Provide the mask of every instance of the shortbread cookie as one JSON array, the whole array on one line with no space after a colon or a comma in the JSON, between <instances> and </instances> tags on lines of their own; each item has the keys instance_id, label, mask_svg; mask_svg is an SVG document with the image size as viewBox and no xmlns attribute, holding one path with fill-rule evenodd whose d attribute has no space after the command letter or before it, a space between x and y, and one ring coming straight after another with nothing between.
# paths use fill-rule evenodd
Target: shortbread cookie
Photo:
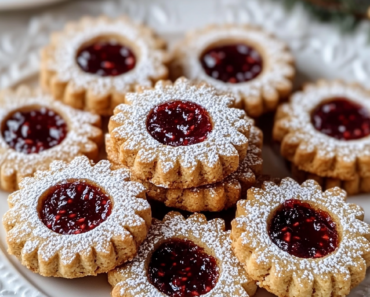
<instances>
[{"instance_id":1,"label":"shortbread cookie","mask_svg":"<svg viewBox=\"0 0 370 297\"><path fill-rule=\"evenodd\" d=\"M96 159L99 153L98 146L102 141L102 132L100 128L100 117L87 112L79 111L54 100L49 96L36 89L31 89L23 85L15 91L7 90L0 92L0 120L2 124L0 140L0 188L7 191L13 191L18 188L18 184L25 176L30 176L37 170L47 170L51 162L55 160L71 161L75 157L79 155L85 155L91 159Z\"/></svg>"},{"instance_id":2,"label":"shortbread cookie","mask_svg":"<svg viewBox=\"0 0 370 297\"><path fill-rule=\"evenodd\" d=\"M107 272L133 258L136 254L139 246L145 239L151 223L151 213L150 206L145 199L145 189L141 184L129 181L129 172L124 169L113 171L108 161L101 161L93 167L87 157L78 157L69 164L60 161L56 161L51 164L50 171L38 171L33 178L26 178L20 185L20 190L10 195L8 199L10 210L4 215L3 220L4 227L7 233L8 252L18 258L22 264L32 271L41 275L50 277L77 278Z\"/></svg>"},{"instance_id":3,"label":"shortbread cookie","mask_svg":"<svg viewBox=\"0 0 370 297\"><path fill-rule=\"evenodd\" d=\"M207 185L195 188L183 189L168 189L156 186L148 182L143 183L148 190L147 194L148 198L163 202L166 206L180 209L191 212L197 212L206 211L217 212L234 206L239 199L245 197L247 189L255 185L257 177L262 173L262 150L263 138L262 131L252 126L250 135L247 156L241 163L237 171L228 176L224 181L214 184ZM106 136L106 147L108 158L117 168L121 167L118 161L118 154L112 147L109 136Z\"/></svg>"},{"instance_id":4,"label":"shortbread cookie","mask_svg":"<svg viewBox=\"0 0 370 297\"><path fill-rule=\"evenodd\" d=\"M370 227L367 223L363 222L364 212L358 205L345 203L346 194L343 190L336 188L322 192L321 187L313 180L306 181L301 186L290 178L282 179L280 186L270 182L266 182L261 189L252 188L248 192L248 200L240 201L237 206L236 218L232 223L232 231L231 235L234 252L245 268L249 276L257 281L260 286L280 297L347 296L351 289L356 286L365 278L366 270L370 263Z\"/></svg>"},{"instance_id":5,"label":"shortbread cookie","mask_svg":"<svg viewBox=\"0 0 370 297\"><path fill-rule=\"evenodd\" d=\"M343 180L353 180L357 175L361 178L370 178L370 94L361 87L338 81L321 81L316 84L307 85L302 92L296 93L287 104L282 105L277 112L273 135L275 140L281 142L281 154L301 170L325 177Z\"/></svg>"},{"instance_id":6,"label":"shortbread cookie","mask_svg":"<svg viewBox=\"0 0 370 297\"><path fill-rule=\"evenodd\" d=\"M49 45L42 50L41 73L41 83L44 88L52 93L54 97L75 108L88 110L101 115L111 115L115 106L123 102L126 93L135 90L136 86L151 86L153 82L167 78L168 72L166 65L168 59L164 49L165 43L154 34L148 27L137 24L127 18L123 17L113 20L104 17L94 18L85 17L79 21L67 24L64 31L53 34Z\"/></svg>"},{"instance_id":7,"label":"shortbread cookie","mask_svg":"<svg viewBox=\"0 0 370 297\"><path fill-rule=\"evenodd\" d=\"M176 212L171 212L161 221L154 219L147 238L143 244L134 260L108 274L108 279L113 288L112 297L159 297L173 296L180 297L204 295L208 297L217 296L232 297L236 296L241 297L252 296L256 290L256 285L250 279L231 251L230 232L225 232L224 220L218 219L207 222L205 215L195 214L185 220L183 216Z\"/></svg>"},{"instance_id":8,"label":"shortbread cookie","mask_svg":"<svg viewBox=\"0 0 370 297\"><path fill-rule=\"evenodd\" d=\"M322 186L324 190L329 189L336 187L340 187L346 191L348 195L356 195L362 193L370 193L370 177L365 178L361 178L357 175L351 180L342 180L331 178L323 177L310 173L300 170L294 165L291 166L292 177L300 183L301 183L308 179L312 179Z\"/></svg>"},{"instance_id":9,"label":"shortbread cookie","mask_svg":"<svg viewBox=\"0 0 370 297\"><path fill-rule=\"evenodd\" d=\"M185 79L178 79L175 84L163 81L156 84L155 88L142 90L136 93L130 93L126 95L128 104L120 104L115 110L109 124L109 131L114 149L118 151L119 157L119 163L130 168L132 174L140 180L149 182L157 186L168 188L190 188L219 182L238 169L240 163L246 156L248 145L248 139L253 121L246 116L244 111L230 107L234 101L234 97L228 94L221 94L211 87L204 84L198 85L192 85Z\"/></svg>"},{"instance_id":10,"label":"shortbread cookie","mask_svg":"<svg viewBox=\"0 0 370 297\"><path fill-rule=\"evenodd\" d=\"M212 25L205 28L188 33L185 39L176 46L173 55L172 69L175 77L181 75L198 82L204 81L220 90L231 92L237 97L236 107L244 108L249 116L257 117L266 112L275 110L281 98L287 97L292 89L292 81L295 75L294 59L286 44L260 28L249 25L227 24L229 25Z\"/></svg>"}]
</instances>

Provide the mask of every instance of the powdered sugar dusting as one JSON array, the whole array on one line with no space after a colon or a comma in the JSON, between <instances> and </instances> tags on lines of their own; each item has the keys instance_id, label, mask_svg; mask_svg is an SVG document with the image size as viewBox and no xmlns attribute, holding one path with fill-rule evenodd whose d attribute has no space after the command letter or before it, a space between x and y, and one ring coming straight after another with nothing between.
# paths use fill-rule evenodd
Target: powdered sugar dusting
<instances>
[{"instance_id":1,"label":"powdered sugar dusting","mask_svg":"<svg viewBox=\"0 0 370 297\"><path fill-rule=\"evenodd\" d=\"M237 227L243 230L241 236L243 244L253 252L253 256L259 264L265 267L275 267L274 275L280 277L294 273L300 283L306 279L313 280L317 277L327 277L333 274L342 274L346 279L351 278L351 271L359 265L366 265L364 256L370 254L370 244L368 240L370 233L370 226L357 218L364 216L364 212L359 206L345 202L346 196L345 192L337 188L322 192L320 186L312 180L305 181L301 186L290 178L282 179L280 187L271 182L265 182L262 189L252 189L249 193L253 199L238 202L238 207L243 209L246 214L236 218ZM295 257L282 250L272 242L268 233L268 217L275 209L285 201L291 199L298 199L308 202L313 206L328 212L337 225L337 229L341 239L337 250L325 257L316 259L308 259Z\"/></svg>"},{"instance_id":2,"label":"powdered sugar dusting","mask_svg":"<svg viewBox=\"0 0 370 297\"><path fill-rule=\"evenodd\" d=\"M229 238L230 233L223 230L225 229L223 220L218 219L207 222L203 215L194 215L186 220L178 213L172 212L165 217L163 221L154 220L146 240L140 248L138 254L134 260L119 268L109 273L109 279L111 284L120 288L120 296L127 294L138 297L150 297L167 296L157 290L154 286L149 283L147 276L147 264L152 254L159 245L165 241L174 238L189 239L206 250L211 250L218 263L220 270L220 274L219 279L215 287L209 292L203 296L248 296L247 292L241 286L251 282L242 267L232 253L231 248L231 242Z\"/></svg>"},{"instance_id":3,"label":"powdered sugar dusting","mask_svg":"<svg viewBox=\"0 0 370 297\"><path fill-rule=\"evenodd\" d=\"M204 81L220 90L231 92L237 97L239 101L259 97L264 93L268 94L272 94L276 93L275 86L286 82L295 72L292 65L293 57L291 53L287 50L287 46L282 42L260 29L249 25L213 25L200 30L196 30L188 34L187 38L176 47L178 61L181 65L185 76L192 80L199 81ZM259 50L264 60L264 68L262 73L254 79L247 82L232 84L217 80L207 75L202 66L199 59L203 52L211 46L225 40L233 42L248 42Z\"/></svg>"},{"instance_id":4,"label":"powdered sugar dusting","mask_svg":"<svg viewBox=\"0 0 370 297\"><path fill-rule=\"evenodd\" d=\"M4 216L3 223L7 233L8 242L18 245L25 244L22 250L22 256L27 256L37 250L39 259L50 261L54 256L59 255L60 261L64 264L72 263L76 256L89 254L94 250L98 253L109 253L112 246L112 238L126 238L132 236L128 229L146 223L137 213L151 208L145 199L139 199L142 195L144 188L141 184L129 181L129 172L123 168L112 172L109 161L101 161L93 167L87 157L77 157L69 164L59 161L52 162L50 171L44 172L37 172L33 178L25 178L20 185L20 190L10 195L8 201L11 208ZM51 187L59 183L64 183L72 180L86 180L94 183L103 189L109 195L113 202L112 214L96 228L88 232L76 235L62 235L51 230L44 225L40 219L37 208L41 195Z\"/></svg>"},{"instance_id":5,"label":"powdered sugar dusting","mask_svg":"<svg viewBox=\"0 0 370 297\"><path fill-rule=\"evenodd\" d=\"M221 95L213 88L205 85L199 86L192 85L186 79L180 79L173 85L169 85L163 82L159 82L154 89L146 90L141 93L130 93L126 95L129 105L120 105L115 109L115 114L110 120L119 126L110 131L113 142L121 147L126 147L137 153L136 157L143 163L149 163L156 158L163 172L167 172L179 163L182 168L194 168L198 161L211 167L220 161L220 156L239 156L238 147L245 145L248 141L249 132L253 122L245 115L244 111L229 107L235 99L226 93ZM147 132L146 123L147 116L154 107L160 104L174 99L191 101L200 105L208 111L213 123L213 129L204 142L188 146L181 146L175 147L164 145L156 140Z\"/></svg>"},{"instance_id":6,"label":"powdered sugar dusting","mask_svg":"<svg viewBox=\"0 0 370 297\"><path fill-rule=\"evenodd\" d=\"M98 96L103 96L112 92L121 93L123 94L132 90L132 85L151 86L152 84L151 79L159 78L167 75L167 70L164 64L167 58L165 52L159 48L159 41L149 29L135 23L127 18L122 17L115 20L110 20L104 17L94 19L92 18L85 18L77 23L69 23L66 27L64 31L57 33L53 36L52 43L47 49L47 59L44 66L51 71L55 72L59 81L66 82L70 82L70 88L77 90L87 90ZM102 77L86 73L80 69L76 62L76 54L81 46L100 37L116 38L125 40L134 51L137 62L135 68L125 74L114 77Z\"/></svg>"},{"instance_id":7,"label":"powdered sugar dusting","mask_svg":"<svg viewBox=\"0 0 370 297\"><path fill-rule=\"evenodd\" d=\"M4 139L0 137L0 152L1 157L0 164L3 174L10 176L16 172L18 182L22 177L31 175L37 170L43 170L47 169L51 161L58 160L70 161L75 157L98 149L95 142L90 139L97 139L101 134L101 130L93 126L100 125L100 118L96 115L74 109L59 102L54 100L50 96L43 93L37 89L34 90L24 86L15 91L5 90L0 93L0 121L2 122L11 113L15 111L26 107L33 106L38 107L42 106L53 110L63 117L68 126L68 132L66 138L58 145L49 149L36 154L25 154L14 150L8 146Z\"/></svg>"}]
</instances>

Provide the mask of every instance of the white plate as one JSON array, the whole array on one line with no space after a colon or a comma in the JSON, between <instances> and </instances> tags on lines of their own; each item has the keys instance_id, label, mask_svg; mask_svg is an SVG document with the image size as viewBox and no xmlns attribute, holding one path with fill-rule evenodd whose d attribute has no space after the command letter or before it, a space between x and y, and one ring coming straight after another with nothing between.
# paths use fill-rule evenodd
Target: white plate
<instances>
[{"instance_id":1,"label":"white plate","mask_svg":"<svg viewBox=\"0 0 370 297\"><path fill-rule=\"evenodd\" d=\"M370 48L367 43L369 25L364 24L349 36L341 36L335 27L321 24L311 20L303 9L299 8L288 14L275 0L179 0L175 1L165 0L137 0L133 1L103 0L101 1L85 1L68 3L55 13L32 17L28 27L13 33L0 35L0 87L13 86L25 81L35 84L39 64L38 55L39 48L47 42L50 32L59 28L69 19L76 19L82 14L98 15L102 13L115 16L125 13L150 25L171 43L182 35L186 29L202 26L213 22L251 22L263 26L288 42L296 56L299 75L297 81L297 86L306 81L321 78L339 78L366 83L370 77ZM17 260L7 255L4 230L0 227L0 296L34 297L39 296L66 297L98 297L109 296L111 290L104 275L76 280L67 280L42 277L32 273L20 265ZM283 160L268 146L264 146L264 171L269 174L281 177L289 175ZM365 220L370 223L370 195L360 195L356 197L350 197L348 201L360 204L366 211ZM362 284L351 292L350 297L361 297L370 296L370 272ZM0 217L7 210L6 193L0 192ZM273 296L263 290L259 290L256 297Z\"/></svg>"},{"instance_id":2,"label":"white plate","mask_svg":"<svg viewBox=\"0 0 370 297\"><path fill-rule=\"evenodd\" d=\"M64 0L0 0L0 10L8 10L25 9L33 7L37 7L51 4L63 1L66 1Z\"/></svg>"}]
</instances>

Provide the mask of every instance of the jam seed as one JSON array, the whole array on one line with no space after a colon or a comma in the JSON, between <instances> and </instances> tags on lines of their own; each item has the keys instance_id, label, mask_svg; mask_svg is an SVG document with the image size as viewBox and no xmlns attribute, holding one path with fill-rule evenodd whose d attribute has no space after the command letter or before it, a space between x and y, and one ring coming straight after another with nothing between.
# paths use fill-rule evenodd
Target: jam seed
<instances>
[{"instance_id":1,"label":"jam seed","mask_svg":"<svg viewBox=\"0 0 370 297\"><path fill-rule=\"evenodd\" d=\"M55 216L55 221L58 221L61 217L62 216L59 215Z\"/></svg>"},{"instance_id":2,"label":"jam seed","mask_svg":"<svg viewBox=\"0 0 370 297\"><path fill-rule=\"evenodd\" d=\"M299 222L297 222L292 225L295 227L297 227L299 224Z\"/></svg>"},{"instance_id":3,"label":"jam seed","mask_svg":"<svg viewBox=\"0 0 370 297\"><path fill-rule=\"evenodd\" d=\"M163 277L165 274L165 273L158 271L158 275L159 277Z\"/></svg>"},{"instance_id":4,"label":"jam seed","mask_svg":"<svg viewBox=\"0 0 370 297\"><path fill-rule=\"evenodd\" d=\"M191 294L193 296L200 296L198 292L194 291L192 291Z\"/></svg>"},{"instance_id":5,"label":"jam seed","mask_svg":"<svg viewBox=\"0 0 370 297\"><path fill-rule=\"evenodd\" d=\"M291 233L290 232L286 232L284 236L284 241L285 241L289 243L291 240Z\"/></svg>"},{"instance_id":6,"label":"jam seed","mask_svg":"<svg viewBox=\"0 0 370 297\"><path fill-rule=\"evenodd\" d=\"M329 236L326 234L321 237L325 240L329 240Z\"/></svg>"},{"instance_id":7,"label":"jam seed","mask_svg":"<svg viewBox=\"0 0 370 297\"><path fill-rule=\"evenodd\" d=\"M71 200L70 198L67 202L68 204L72 204L73 202L72 198Z\"/></svg>"},{"instance_id":8,"label":"jam seed","mask_svg":"<svg viewBox=\"0 0 370 297\"><path fill-rule=\"evenodd\" d=\"M80 226L80 229L83 230L86 228L86 225L84 224Z\"/></svg>"},{"instance_id":9,"label":"jam seed","mask_svg":"<svg viewBox=\"0 0 370 297\"><path fill-rule=\"evenodd\" d=\"M85 220L85 218L79 218L81 219L77 220L77 223L83 223Z\"/></svg>"},{"instance_id":10,"label":"jam seed","mask_svg":"<svg viewBox=\"0 0 370 297\"><path fill-rule=\"evenodd\" d=\"M72 218L74 218L78 215L74 214L71 214L67 217Z\"/></svg>"}]
</instances>

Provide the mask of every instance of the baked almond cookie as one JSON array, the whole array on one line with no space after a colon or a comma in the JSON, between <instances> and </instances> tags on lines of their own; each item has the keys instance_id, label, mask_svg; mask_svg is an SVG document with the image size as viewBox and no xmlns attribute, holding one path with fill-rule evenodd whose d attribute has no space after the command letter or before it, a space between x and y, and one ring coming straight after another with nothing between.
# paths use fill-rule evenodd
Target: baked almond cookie
<instances>
[{"instance_id":1,"label":"baked almond cookie","mask_svg":"<svg viewBox=\"0 0 370 297\"><path fill-rule=\"evenodd\" d=\"M258 282L259 286L280 297L341 296L347 296L352 288L356 286L365 278L366 270L370 263L370 226L363 221L364 213L358 205L346 203L346 192L338 188L332 189L322 192L321 187L313 180L306 181L301 186L290 178L284 178L279 186L271 182L266 182L261 189L252 188L248 192L248 200L240 201L237 206L236 218L232 223L232 231L231 235L234 252L252 279Z\"/></svg>"},{"instance_id":2,"label":"baked almond cookie","mask_svg":"<svg viewBox=\"0 0 370 297\"><path fill-rule=\"evenodd\" d=\"M193 85L183 78L178 80L173 84L166 81L157 82L155 88L143 89L136 93L130 93L126 95L127 103L117 106L109 123L109 131L113 147L118 152L120 164L129 167L133 176L142 181L146 181L160 187L171 188L190 188L219 182L238 169L240 161L246 157L248 146L248 139L253 122L242 110L232 108L234 97L228 94L221 94L211 87L204 84Z\"/></svg>"},{"instance_id":3,"label":"baked almond cookie","mask_svg":"<svg viewBox=\"0 0 370 297\"><path fill-rule=\"evenodd\" d=\"M131 259L136 255L139 245L144 241L151 223L151 213L150 206L145 199L145 189L141 184L129 181L129 171L122 169L112 171L109 161L102 161L93 166L86 157L78 157L69 164L59 161L53 162L50 167L50 171L38 171L33 178L26 178L20 185L20 190L10 195L8 201L10 209L3 217L3 224L7 234L8 252L18 258L22 264L32 271L41 275L49 277L77 278L107 272Z\"/></svg>"},{"instance_id":4,"label":"baked almond cookie","mask_svg":"<svg viewBox=\"0 0 370 297\"><path fill-rule=\"evenodd\" d=\"M91 159L97 159L99 151L98 147L102 142L102 132L100 128L100 117L90 113L77 110L56 101L39 90L21 86L16 91L6 90L0 92L0 120L2 124L1 128L0 145L0 188L7 191L13 191L18 188L18 184L25 176L30 176L37 170L47 170L51 162L55 160L71 161L75 157L79 155L85 155Z\"/></svg>"},{"instance_id":5,"label":"baked almond cookie","mask_svg":"<svg viewBox=\"0 0 370 297\"><path fill-rule=\"evenodd\" d=\"M317 175L300 170L294 165L291 166L292 177L297 181L301 183L308 179L312 179L316 181L324 189L330 189L335 187L339 187L345 190L349 196L356 195L362 193L370 193L370 177L366 178L361 178L356 174L352 180L341 180L333 178L321 177Z\"/></svg>"},{"instance_id":6,"label":"baked almond cookie","mask_svg":"<svg viewBox=\"0 0 370 297\"><path fill-rule=\"evenodd\" d=\"M337 81L321 81L316 84L307 85L304 90L293 95L289 103L283 105L278 109L273 134L274 139L281 142L281 154L301 170L323 177L345 180L352 180L356 178L370 178L370 93L358 85Z\"/></svg>"},{"instance_id":7,"label":"baked almond cookie","mask_svg":"<svg viewBox=\"0 0 370 297\"><path fill-rule=\"evenodd\" d=\"M188 33L185 39L175 47L173 55L172 68L174 76L184 76L197 82L205 82L222 91L232 92L238 99L235 103L236 107L245 109L248 115L255 117L262 115L262 113L275 110L280 99L288 96L292 89L292 82L295 75L294 59L286 44L261 28L249 25L226 24L228 25L213 25L193 31Z\"/></svg>"},{"instance_id":8,"label":"baked almond cookie","mask_svg":"<svg viewBox=\"0 0 370 297\"><path fill-rule=\"evenodd\" d=\"M218 219L207 221L204 215L194 214L185 220L183 216L176 212L171 212L161 221L154 219L147 238L140 248L137 256L130 262L108 273L108 281L114 288L111 297L164 297L171 296L175 297L198 296L202 295L209 297L215 296L236 297L245 297L254 295L256 288L255 283L248 277L243 268L238 262L231 249L230 232L225 232L224 220Z\"/></svg>"},{"instance_id":9,"label":"baked almond cookie","mask_svg":"<svg viewBox=\"0 0 370 297\"><path fill-rule=\"evenodd\" d=\"M55 98L75 108L88 110L101 115L111 115L115 106L124 102L125 93L135 90L136 86L151 86L153 82L167 78L168 72L166 65L168 58L165 50L165 43L154 34L152 30L125 17L110 19L106 17L91 18L85 17L79 21L68 23L64 30L53 34L49 45L42 50L41 61L41 84L46 90L50 91Z\"/></svg>"},{"instance_id":10,"label":"baked almond cookie","mask_svg":"<svg viewBox=\"0 0 370 297\"><path fill-rule=\"evenodd\" d=\"M148 190L147 194L148 198L162 202L168 207L176 208L191 212L197 212L206 211L217 212L234 206L238 200L245 196L247 189L255 185L257 177L262 173L262 152L263 138L262 131L255 127L252 127L251 130L247 155L240 165L237 171L233 173L221 182L214 184L207 185L195 188L183 189L169 189L156 186L148 182L143 183ZM112 147L109 135L106 138L106 147L108 158L117 168L121 167L118 161L118 154Z\"/></svg>"}]
</instances>

